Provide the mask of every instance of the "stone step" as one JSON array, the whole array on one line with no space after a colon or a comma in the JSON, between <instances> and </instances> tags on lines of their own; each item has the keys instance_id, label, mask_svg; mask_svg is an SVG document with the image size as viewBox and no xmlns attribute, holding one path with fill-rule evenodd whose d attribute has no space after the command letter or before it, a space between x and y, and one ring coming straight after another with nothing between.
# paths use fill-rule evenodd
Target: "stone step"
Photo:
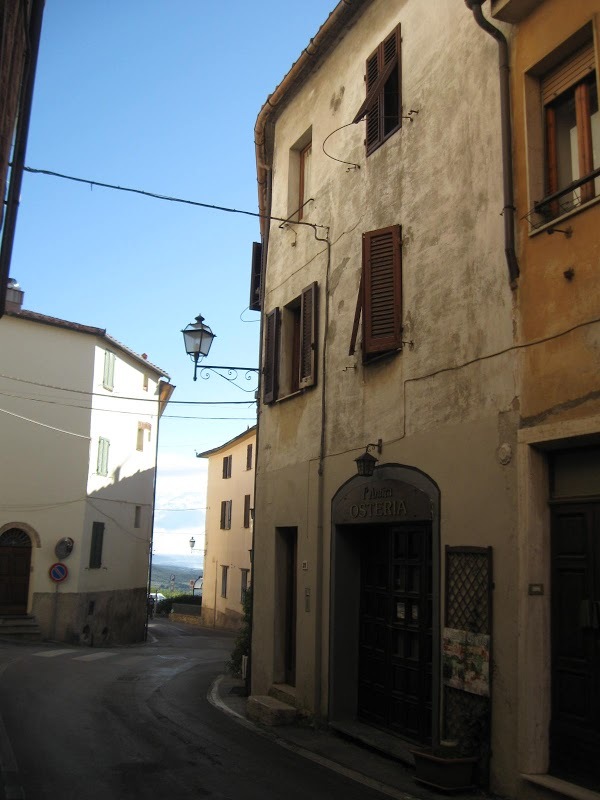
<instances>
[{"instance_id":1,"label":"stone step","mask_svg":"<svg viewBox=\"0 0 600 800\"><path fill-rule=\"evenodd\" d=\"M0 637L5 638L5 637L34 640L41 640L41 631L36 619L33 615L2 615L0 618Z\"/></svg>"},{"instance_id":2,"label":"stone step","mask_svg":"<svg viewBox=\"0 0 600 800\"><path fill-rule=\"evenodd\" d=\"M247 709L247 715L253 721L270 727L294 724L298 713L296 708L290 705L270 696L260 695L253 695L248 698Z\"/></svg>"}]
</instances>

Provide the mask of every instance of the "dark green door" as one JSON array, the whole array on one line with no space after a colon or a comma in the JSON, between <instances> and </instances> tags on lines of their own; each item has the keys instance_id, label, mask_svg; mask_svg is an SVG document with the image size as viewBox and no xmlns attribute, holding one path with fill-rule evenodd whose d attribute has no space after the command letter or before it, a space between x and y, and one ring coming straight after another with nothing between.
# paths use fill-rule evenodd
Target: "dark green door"
<instances>
[{"instance_id":1,"label":"dark green door","mask_svg":"<svg viewBox=\"0 0 600 800\"><path fill-rule=\"evenodd\" d=\"M431 739L432 637L432 595L431 524L394 526L366 526L361 531L361 598L359 644L358 718L366 722L386 728L412 741L426 743Z\"/></svg>"}]
</instances>

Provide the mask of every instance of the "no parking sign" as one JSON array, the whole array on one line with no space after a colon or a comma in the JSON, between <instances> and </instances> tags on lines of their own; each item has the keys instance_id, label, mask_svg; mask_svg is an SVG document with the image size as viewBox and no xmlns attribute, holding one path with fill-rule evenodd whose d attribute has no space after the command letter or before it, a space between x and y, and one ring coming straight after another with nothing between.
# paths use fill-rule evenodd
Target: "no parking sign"
<instances>
[{"instance_id":1,"label":"no parking sign","mask_svg":"<svg viewBox=\"0 0 600 800\"><path fill-rule=\"evenodd\" d=\"M50 577L53 582L58 583L63 582L67 578L68 574L68 568L62 562L57 562L50 567L49 572Z\"/></svg>"}]
</instances>

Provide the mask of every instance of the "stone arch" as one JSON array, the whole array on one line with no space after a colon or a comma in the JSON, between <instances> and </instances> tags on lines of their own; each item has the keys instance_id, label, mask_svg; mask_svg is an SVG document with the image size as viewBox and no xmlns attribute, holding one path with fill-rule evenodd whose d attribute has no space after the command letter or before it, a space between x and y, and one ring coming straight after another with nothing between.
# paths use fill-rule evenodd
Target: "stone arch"
<instances>
[{"instance_id":1,"label":"stone arch","mask_svg":"<svg viewBox=\"0 0 600 800\"><path fill-rule=\"evenodd\" d=\"M332 498L331 513L330 650L329 695L329 720L341 723L352 720L356 713L358 674L358 657L360 590L360 544L363 534L373 530L373 526L422 525L431 530L432 640L431 732L434 742L439 735L440 679L440 511L441 497L438 485L429 475L412 466L392 463L376 467L372 477L354 476L341 485Z\"/></svg>"},{"instance_id":2,"label":"stone arch","mask_svg":"<svg viewBox=\"0 0 600 800\"><path fill-rule=\"evenodd\" d=\"M0 526L0 536L7 531L13 529L18 529L24 531L29 537L32 543L32 547L41 548L41 539L37 531L27 523L15 521L15 522L8 523Z\"/></svg>"}]
</instances>

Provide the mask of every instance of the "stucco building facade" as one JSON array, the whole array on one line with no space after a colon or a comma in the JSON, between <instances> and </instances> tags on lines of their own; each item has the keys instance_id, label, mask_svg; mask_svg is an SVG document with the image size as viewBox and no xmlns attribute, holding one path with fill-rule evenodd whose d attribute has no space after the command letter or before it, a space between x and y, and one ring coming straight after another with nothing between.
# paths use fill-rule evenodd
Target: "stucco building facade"
<instances>
[{"instance_id":1,"label":"stucco building facade","mask_svg":"<svg viewBox=\"0 0 600 800\"><path fill-rule=\"evenodd\" d=\"M206 458L208 462L207 501L202 602L202 623L207 626L238 630L242 622L244 597L251 584L251 563L254 504L254 489L256 446L256 425L221 446L198 454L198 458Z\"/></svg>"},{"instance_id":2,"label":"stucco building facade","mask_svg":"<svg viewBox=\"0 0 600 800\"><path fill-rule=\"evenodd\" d=\"M568 3L542 1L494 3L496 15L511 23L511 77L520 276L517 292L520 393L520 420L517 449L518 477L518 653L519 773L524 776L522 790L549 796L548 790L571 796L582 787L600 792L600 521L598 501L600 494L600 293L598 285L600 205L600 115L597 108L600 29L600 3L595 0Z\"/></svg>"},{"instance_id":3,"label":"stucco building facade","mask_svg":"<svg viewBox=\"0 0 600 800\"><path fill-rule=\"evenodd\" d=\"M0 474L3 489L0 507L0 557L2 565L0 612L7 625L28 614L35 619L44 638L94 645L139 641L144 638L159 418L174 387L166 381L166 373L98 328L82 325L21 309L22 291L10 287L8 311L0 322L2 409L0 424L3 445ZM49 569L58 562L67 567L65 579L53 582ZM64 572L60 567L53 575L59 579Z\"/></svg>"},{"instance_id":4,"label":"stucco building facade","mask_svg":"<svg viewBox=\"0 0 600 800\"><path fill-rule=\"evenodd\" d=\"M514 344L515 307L503 232L503 167L497 46L460 2L373 2L339 4L259 114L256 133L260 207L274 219L263 226L263 368L257 463L252 694L273 692L341 729L358 723L381 729L413 745L426 746L445 738L467 738L480 756L481 781L506 794L516 791L517 598L515 594L517 497L518 364ZM452 648L464 654L479 647L479 671L466 681L452 671ZM379 461L371 478L358 475L355 460L367 451Z\"/></svg>"}]
</instances>

